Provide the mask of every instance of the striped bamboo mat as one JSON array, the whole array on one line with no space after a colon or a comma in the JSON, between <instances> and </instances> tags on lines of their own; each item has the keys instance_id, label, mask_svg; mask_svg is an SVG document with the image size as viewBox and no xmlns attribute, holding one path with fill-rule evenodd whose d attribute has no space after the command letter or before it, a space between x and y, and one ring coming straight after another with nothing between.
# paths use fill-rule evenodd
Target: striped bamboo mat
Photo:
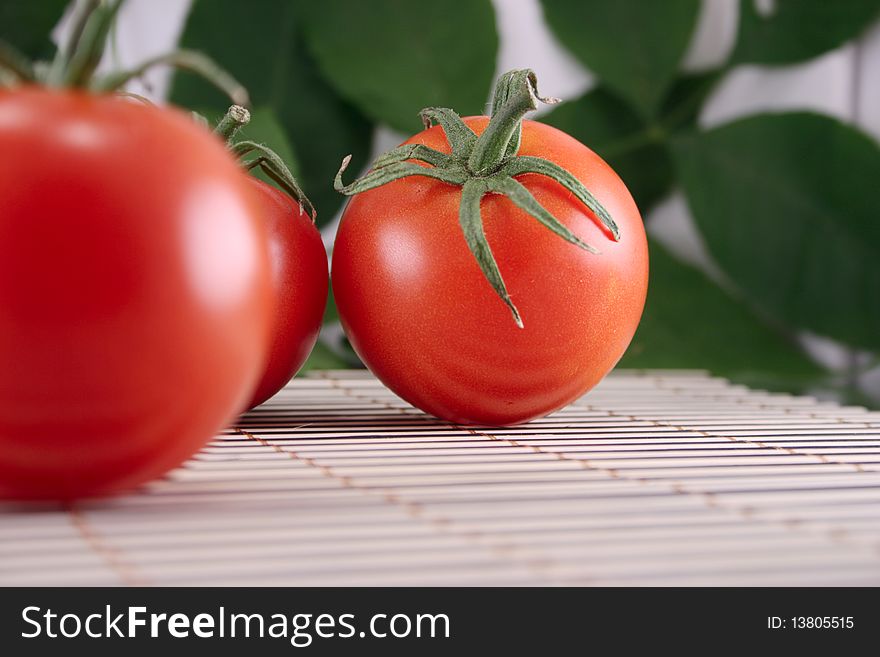
<instances>
[{"instance_id":1,"label":"striped bamboo mat","mask_svg":"<svg viewBox=\"0 0 880 657\"><path fill-rule=\"evenodd\" d=\"M0 585L832 585L880 585L880 413L792 396L753 391L695 371L615 372L581 401L545 419L515 429L463 428L430 418L401 401L365 371L337 371L298 378L272 401L246 416L185 465L135 494L61 510L0 506Z\"/></svg>"}]
</instances>

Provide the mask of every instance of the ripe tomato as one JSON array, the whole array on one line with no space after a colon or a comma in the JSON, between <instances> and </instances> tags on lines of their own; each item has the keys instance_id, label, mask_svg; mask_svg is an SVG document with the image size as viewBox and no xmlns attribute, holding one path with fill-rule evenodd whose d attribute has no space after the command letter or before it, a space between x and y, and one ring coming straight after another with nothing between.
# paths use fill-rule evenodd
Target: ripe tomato
<instances>
[{"instance_id":1,"label":"ripe tomato","mask_svg":"<svg viewBox=\"0 0 880 657\"><path fill-rule=\"evenodd\" d=\"M321 236L314 224L289 195L255 178L250 178L260 201L261 215L267 227L273 286L276 304L272 326L268 361L248 407L257 406L276 394L300 369L314 346L320 330L327 299L328 283L328 262Z\"/></svg>"},{"instance_id":2,"label":"ripe tomato","mask_svg":"<svg viewBox=\"0 0 880 657\"><path fill-rule=\"evenodd\" d=\"M541 157L560 165L583 183L612 215L620 229L620 240L615 242L595 217L557 182L531 172L517 178L552 215L602 254L593 254L563 240L503 196L484 196L481 207L485 232L511 296L521 313L525 328L517 328L509 310L493 291L464 240L459 222L460 187L420 176L403 178L354 196L345 210L334 247L331 279L341 322L356 352L378 377L405 400L434 415L458 423L511 425L544 415L573 401L598 383L620 359L635 332L644 305L648 276L647 244L641 217L624 184L608 165L585 146L559 130L537 122L524 121L519 154ZM423 144L444 153L451 152L441 127L434 126L405 142ZM469 117L464 122L479 136L487 126L488 117Z\"/></svg>"},{"instance_id":3,"label":"ripe tomato","mask_svg":"<svg viewBox=\"0 0 880 657\"><path fill-rule=\"evenodd\" d=\"M261 371L272 308L269 265L263 226L246 176L219 141L182 114L112 97L33 89L0 92L0 497L69 499L126 489L164 473L190 456L242 409Z\"/></svg>"}]
</instances>

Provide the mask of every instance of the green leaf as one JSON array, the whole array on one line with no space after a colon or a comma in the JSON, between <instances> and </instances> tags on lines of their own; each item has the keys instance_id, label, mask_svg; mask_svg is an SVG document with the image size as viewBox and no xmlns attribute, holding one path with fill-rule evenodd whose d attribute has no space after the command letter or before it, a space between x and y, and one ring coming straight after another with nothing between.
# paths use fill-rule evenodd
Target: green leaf
<instances>
[{"instance_id":1,"label":"green leaf","mask_svg":"<svg viewBox=\"0 0 880 657\"><path fill-rule=\"evenodd\" d=\"M880 225L877 196L880 177L880 149L874 140L830 117L808 113L757 115L676 142L675 156L684 190L697 224L716 261L745 293L767 314L792 327L808 329L855 346L876 349L880 346Z\"/></svg>"},{"instance_id":2,"label":"green leaf","mask_svg":"<svg viewBox=\"0 0 880 657\"><path fill-rule=\"evenodd\" d=\"M6 41L31 58L44 60L52 57L56 48L51 39L51 32L59 22L69 1L67 0L0 0L0 40Z\"/></svg>"},{"instance_id":3,"label":"green leaf","mask_svg":"<svg viewBox=\"0 0 880 657\"><path fill-rule=\"evenodd\" d=\"M656 110L676 75L681 60L689 44L700 7L700 0L670 0L647 2L640 0L577 0L542 0L547 21L562 43L608 87L630 102L641 114L649 116Z\"/></svg>"},{"instance_id":4,"label":"green leaf","mask_svg":"<svg viewBox=\"0 0 880 657\"><path fill-rule=\"evenodd\" d=\"M351 366L346 360L337 354L319 339L310 355L298 373L298 376L311 370L326 369L343 369Z\"/></svg>"},{"instance_id":5,"label":"green leaf","mask_svg":"<svg viewBox=\"0 0 880 657\"><path fill-rule=\"evenodd\" d=\"M687 129L694 126L699 107L719 76L715 73L680 77L673 85L658 111L659 118L647 121L631 109L629 105L607 89L600 87L571 102L563 103L541 118L542 121L563 130L589 147L606 160L624 181L643 214L668 193L674 181L674 167L668 147L669 134L675 130Z\"/></svg>"},{"instance_id":6,"label":"green leaf","mask_svg":"<svg viewBox=\"0 0 880 657\"><path fill-rule=\"evenodd\" d=\"M373 132L372 125L355 107L340 97L321 76L302 42L298 12L303 4L279 0L195 0L183 32L182 46L207 52L249 89L254 107L260 112L271 110L299 159L298 181L318 210L318 224L322 225L332 219L344 199L331 186L343 155L353 153L352 167L356 169L366 164ZM172 101L185 107L212 108L212 115L219 115L228 107L229 101L206 82L188 73L176 73L171 94ZM270 143L266 144L278 151L279 144Z\"/></svg>"},{"instance_id":7,"label":"green leaf","mask_svg":"<svg viewBox=\"0 0 880 657\"><path fill-rule=\"evenodd\" d=\"M487 0L416 2L401 0L323 0L304 4L308 44L321 69L340 91L371 117L403 132L414 132L422 127L417 113L423 108L432 106L451 107L461 114L483 114L494 73L498 42L491 3Z\"/></svg>"},{"instance_id":8,"label":"green leaf","mask_svg":"<svg viewBox=\"0 0 880 657\"><path fill-rule=\"evenodd\" d=\"M604 89L599 88L588 93L575 101L563 103L548 114L541 117L541 121L558 128L579 140L605 159L624 181L643 214L669 191L673 181L673 171L671 158L659 131L651 131L644 121L624 102Z\"/></svg>"},{"instance_id":9,"label":"green leaf","mask_svg":"<svg viewBox=\"0 0 880 657\"><path fill-rule=\"evenodd\" d=\"M620 363L620 367L651 368L687 368L708 369L715 374L740 380L764 383L774 379L805 380L819 377L824 371L815 364L790 340L763 322L757 315L710 280L699 270L676 259L661 245L653 240L650 244L650 279L648 300L641 322L633 341Z\"/></svg>"},{"instance_id":10,"label":"green leaf","mask_svg":"<svg viewBox=\"0 0 880 657\"><path fill-rule=\"evenodd\" d=\"M335 298L333 293L332 286L328 290L328 298L322 323L326 324L339 321L339 316L337 307L335 302Z\"/></svg>"},{"instance_id":11,"label":"green leaf","mask_svg":"<svg viewBox=\"0 0 880 657\"><path fill-rule=\"evenodd\" d=\"M788 64L812 58L837 47L860 34L880 13L880 0L775 0L772 4L772 11L765 15L758 12L755 0L742 0L740 7L740 22L738 38L732 59L734 63Z\"/></svg>"},{"instance_id":12,"label":"green leaf","mask_svg":"<svg viewBox=\"0 0 880 657\"><path fill-rule=\"evenodd\" d=\"M659 121L667 133L672 133L679 130L686 131L694 128L704 102L716 85L725 75L725 68L694 74L683 74L673 82L658 111Z\"/></svg>"},{"instance_id":13,"label":"green leaf","mask_svg":"<svg viewBox=\"0 0 880 657\"><path fill-rule=\"evenodd\" d=\"M364 368L363 364L353 349L350 342L341 330L338 311L331 286L328 292L328 299L323 321L324 328L320 338L324 347L330 350L339 360L342 364L333 367L350 368ZM326 331L327 327L337 330ZM334 339L329 338L334 335Z\"/></svg>"}]
</instances>

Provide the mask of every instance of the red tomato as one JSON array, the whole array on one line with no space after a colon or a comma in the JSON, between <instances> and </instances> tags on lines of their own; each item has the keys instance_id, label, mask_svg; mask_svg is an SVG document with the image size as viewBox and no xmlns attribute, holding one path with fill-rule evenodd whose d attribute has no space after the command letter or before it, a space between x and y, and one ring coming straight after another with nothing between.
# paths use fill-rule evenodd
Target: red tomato
<instances>
[{"instance_id":1,"label":"red tomato","mask_svg":"<svg viewBox=\"0 0 880 657\"><path fill-rule=\"evenodd\" d=\"M276 302L268 360L264 371L250 402L250 408L259 405L277 393L300 369L314 346L320 330L327 299L328 283L328 267L327 256L320 233L308 216L289 195L253 177L252 182L260 202L261 213L268 230L272 280Z\"/></svg>"},{"instance_id":2,"label":"red tomato","mask_svg":"<svg viewBox=\"0 0 880 657\"><path fill-rule=\"evenodd\" d=\"M263 228L247 178L219 141L182 114L108 96L34 89L0 92L0 497L66 499L103 494L137 485L172 469L200 448L242 409L261 371L272 308L269 265Z\"/></svg>"},{"instance_id":3,"label":"red tomato","mask_svg":"<svg viewBox=\"0 0 880 657\"><path fill-rule=\"evenodd\" d=\"M332 284L341 322L356 352L378 377L404 399L431 414L453 422L511 426L544 415L580 397L602 379L622 356L638 325L646 295L648 275L647 243L641 217L624 184L609 166L588 148L556 128L525 120L519 154L537 156L558 163L585 184L610 213L620 228L620 241L616 243L591 213L556 182L533 173L517 177L546 209L584 241L602 250L598 256L562 240L503 196L484 196L481 206L486 236L525 325L521 330L485 278L464 239L458 217L461 188L433 179L413 175L356 195L346 207L335 243L332 267ZM446 153L450 150L442 129L435 126L409 139ZM488 117L472 117L464 120L478 135L486 128Z\"/></svg>"}]
</instances>

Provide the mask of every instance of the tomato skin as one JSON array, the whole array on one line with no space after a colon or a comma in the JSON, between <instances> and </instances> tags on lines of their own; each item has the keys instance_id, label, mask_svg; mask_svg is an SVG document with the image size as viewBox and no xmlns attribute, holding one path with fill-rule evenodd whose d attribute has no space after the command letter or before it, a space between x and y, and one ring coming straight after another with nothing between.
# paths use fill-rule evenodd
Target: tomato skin
<instances>
[{"instance_id":1,"label":"tomato skin","mask_svg":"<svg viewBox=\"0 0 880 657\"><path fill-rule=\"evenodd\" d=\"M267 227L275 304L269 353L264 371L249 404L250 408L260 405L279 391L292 378L305 362L314 346L320 330L326 305L329 280L327 256L320 233L312 221L287 194L253 177L252 185L258 198L262 216Z\"/></svg>"},{"instance_id":2,"label":"tomato skin","mask_svg":"<svg viewBox=\"0 0 880 657\"><path fill-rule=\"evenodd\" d=\"M111 97L30 88L0 92L0 497L20 499L69 499L107 494L132 487L165 473L198 450L242 409L261 371L272 308L269 265L263 228L247 178L221 142L181 113Z\"/></svg>"},{"instance_id":3,"label":"tomato skin","mask_svg":"<svg viewBox=\"0 0 880 657\"><path fill-rule=\"evenodd\" d=\"M594 152L561 131L540 123L524 121L520 154L542 157L560 165L576 176L609 211L620 227L620 241L615 243L604 227L556 182L532 173L517 177L557 219L602 253L596 256L566 242L501 196L484 196L481 207L486 234L513 300L519 308L525 327L519 330L503 302L496 296L466 244L457 218L461 188L424 177L408 177L354 196L345 210L335 242L331 272L334 293L342 325L359 357L389 388L414 405L442 419L466 424L507 425L522 423L561 408L588 391L612 369L632 339L643 310L648 280L648 248L641 216L621 179ZM421 143L449 153L443 130L436 126L414 136L406 143ZM471 117L464 120L478 135L486 128L488 117Z\"/></svg>"}]
</instances>

